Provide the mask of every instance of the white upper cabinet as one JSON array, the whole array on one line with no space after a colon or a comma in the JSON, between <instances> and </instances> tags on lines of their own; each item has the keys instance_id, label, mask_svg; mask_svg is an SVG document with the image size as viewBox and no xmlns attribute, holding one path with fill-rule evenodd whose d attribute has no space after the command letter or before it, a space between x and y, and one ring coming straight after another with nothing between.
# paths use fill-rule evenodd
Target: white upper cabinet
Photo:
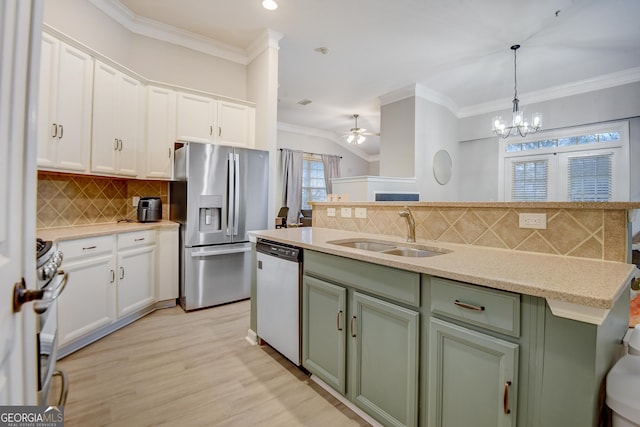
<instances>
[{"instance_id":1,"label":"white upper cabinet","mask_svg":"<svg viewBox=\"0 0 640 427\"><path fill-rule=\"evenodd\" d=\"M183 141L201 142L248 147L254 147L255 108L249 106L226 101L220 101L207 97L186 93L178 93L177 110L177 126L176 139Z\"/></svg>"},{"instance_id":2,"label":"white upper cabinet","mask_svg":"<svg viewBox=\"0 0 640 427\"><path fill-rule=\"evenodd\" d=\"M65 171L88 172L90 156L93 67L93 60L91 56L60 41L44 32L42 39L38 117L38 153L37 163L40 168Z\"/></svg>"},{"instance_id":3,"label":"white upper cabinet","mask_svg":"<svg viewBox=\"0 0 640 427\"><path fill-rule=\"evenodd\" d=\"M176 135L178 140L194 142L214 142L217 134L217 130L215 125L217 104L215 99L186 93L178 93L177 118L177 130Z\"/></svg>"},{"instance_id":4,"label":"white upper cabinet","mask_svg":"<svg viewBox=\"0 0 640 427\"><path fill-rule=\"evenodd\" d=\"M95 61L94 84L91 172L113 175L138 176L137 157L138 148L141 143L143 134L144 100L143 86L139 81L99 61Z\"/></svg>"},{"instance_id":5,"label":"white upper cabinet","mask_svg":"<svg viewBox=\"0 0 640 427\"><path fill-rule=\"evenodd\" d=\"M225 101L219 101L217 109L218 125L218 142L225 145L233 145L250 147L254 147L255 109L245 105L232 103Z\"/></svg>"},{"instance_id":6,"label":"white upper cabinet","mask_svg":"<svg viewBox=\"0 0 640 427\"><path fill-rule=\"evenodd\" d=\"M173 146L175 141L176 131L175 127L176 119L176 94L174 90L151 86L147 86L146 154L145 175L148 178L170 179L172 175Z\"/></svg>"}]
</instances>

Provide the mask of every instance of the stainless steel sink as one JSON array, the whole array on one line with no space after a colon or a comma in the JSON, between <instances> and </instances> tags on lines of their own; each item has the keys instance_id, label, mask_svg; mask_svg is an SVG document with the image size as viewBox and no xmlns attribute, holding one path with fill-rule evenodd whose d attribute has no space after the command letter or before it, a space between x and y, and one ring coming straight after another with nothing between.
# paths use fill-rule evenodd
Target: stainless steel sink
<instances>
[{"instance_id":1,"label":"stainless steel sink","mask_svg":"<svg viewBox=\"0 0 640 427\"><path fill-rule=\"evenodd\" d=\"M329 241L328 243L346 247L369 251L404 257L428 257L440 255L447 252L436 251L423 248L398 246L392 243L386 243L374 241L360 240L343 240L341 241Z\"/></svg>"},{"instance_id":2,"label":"stainless steel sink","mask_svg":"<svg viewBox=\"0 0 640 427\"><path fill-rule=\"evenodd\" d=\"M333 243L342 246L347 247L364 250L377 252L389 250L395 248L394 245L376 242L370 241L346 241L348 242L337 243ZM330 242L328 243L332 243L334 242Z\"/></svg>"},{"instance_id":3,"label":"stainless steel sink","mask_svg":"<svg viewBox=\"0 0 640 427\"><path fill-rule=\"evenodd\" d=\"M400 247L389 250L383 251L383 253L393 255L408 257L428 257L435 256L443 254L442 252L433 251L429 250L403 247Z\"/></svg>"}]
</instances>

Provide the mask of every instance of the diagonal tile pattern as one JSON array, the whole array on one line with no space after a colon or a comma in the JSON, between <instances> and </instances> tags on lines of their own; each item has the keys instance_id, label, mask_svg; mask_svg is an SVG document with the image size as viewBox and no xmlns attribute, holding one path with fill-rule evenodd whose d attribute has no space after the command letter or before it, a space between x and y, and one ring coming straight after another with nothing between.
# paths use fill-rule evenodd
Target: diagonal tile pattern
<instances>
[{"instance_id":1,"label":"diagonal tile pattern","mask_svg":"<svg viewBox=\"0 0 640 427\"><path fill-rule=\"evenodd\" d=\"M163 203L163 218L168 218L168 186L166 182L156 181L131 180L116 178L38 171L37 201L37 228L41 229L114 222L123 219L136 220L136 210L130 202L133 196L160 196Z\"/></svg>"},{"instance_id":2,"label":"diagonal tile pattern","mask_svg":"<svg viewBox=\"0 0 640 427\"><path fill-rule=\"evenodd\" d=\"M523 251L563 255L626 262L626 212L622 210L576 209L546 209L514 208L506 206L504 208L411 206L416 223L416 237L422 239ZM315 208L313 214L313 226L406 237L406 221L398 215L399 206L367 205L367 219L341 218L337 207L338 216L330 218L326 216L326 208ZM519 213L547 213L547 230L519 229Z\"/></svg>"}]
</instances>

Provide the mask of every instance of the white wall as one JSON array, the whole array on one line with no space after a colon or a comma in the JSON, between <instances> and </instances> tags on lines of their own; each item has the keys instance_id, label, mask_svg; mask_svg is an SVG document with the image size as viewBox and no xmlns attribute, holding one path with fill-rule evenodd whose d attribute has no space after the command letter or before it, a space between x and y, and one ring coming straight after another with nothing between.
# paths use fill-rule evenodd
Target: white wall
<instances>
[{"instance_id":1,"label":"white wall","mask_svg":"<svg viewBox=\"0 0 640 427\"><path fill-rule=\"evenodd\" d=\"M59 31L79 41L85 45L149 79L168 83L239 99L247 99L247 73L246 66L165 42L132 33L101 11L87 0L45 0L44 5L44 22Z\"/></svg>"},{"instance_id":2,"label":"white wall","mask_svg":"<svg viewBox=\"0 0 640 427\"><path fill-rule=\"evenodd\" d=\"M433 160L436 152L442 149L446 150L452 158L453 172L458 161L458 148L457 139L458 119L448 109L425 99L416 96L415 100L416 110L415 118L416 122L415 153L415 176L421 201L445 201L458 200L456 192L460 175L453 173L449 182L443 185L439 184L435 179L433 172Z\"/></svg>"},{"instance_id":3,"label":"white wall","mask_svg":"<svg viewBox=\"0 0 640 427\"><path fill-rule=\"evenodd\" d=\"M377 161L373 161L369 162L369 166L368 175L371 176L380 176L380 162L379 160Z\"/></svg>"}]
</instances>

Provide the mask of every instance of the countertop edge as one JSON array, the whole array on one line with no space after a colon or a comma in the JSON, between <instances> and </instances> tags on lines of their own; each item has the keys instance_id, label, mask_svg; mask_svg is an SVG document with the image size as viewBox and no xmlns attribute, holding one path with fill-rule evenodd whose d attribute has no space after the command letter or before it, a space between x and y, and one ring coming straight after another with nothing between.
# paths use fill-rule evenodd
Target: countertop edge
<instances>
[{"instance_id":1,"label":"countertop edge","mask_svg":"<svg viewBox=\"0 0 640 427\"><path fill-rule=\"evenodd\" d=\"M40 229L36 230L36 236L44 240L51 240L56 242L109 235L153 229L168 228L178 228L180 224L172 221L164 220L163 221L140 223L142 222L132 222L110 223L97 224L67 227L62 228Z\"/></svg>"}]
</instances>

